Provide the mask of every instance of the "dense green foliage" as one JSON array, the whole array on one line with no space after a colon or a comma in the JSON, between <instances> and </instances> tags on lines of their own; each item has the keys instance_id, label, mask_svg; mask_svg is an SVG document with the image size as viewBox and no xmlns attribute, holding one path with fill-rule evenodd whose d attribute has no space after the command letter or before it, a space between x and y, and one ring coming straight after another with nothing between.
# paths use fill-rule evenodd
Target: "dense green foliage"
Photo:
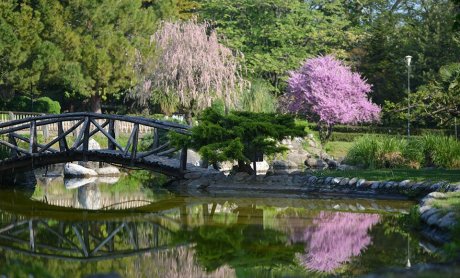
<instances>
[{"instance_id":1,"label":"dense green foliage","mask_svg":"<svg viewBox=\"0 0 460 278\"><path fill-rule=\"evenodd\" d=\"M60 102L54 101L48 97L41 97L34 102L34 106L33 111L36 112L48 113L55 114L59 114L61 110L61 107L59 103Z\"/></svg>"},{"instance_id":2,"label":"dense green foliage","mask_svg":"<svg viewBox=\"0 0 460 278\"><path fill-rule=\"evenodd\" d=\"M346 159L347 163L372 168L390 168L407 167L411 168L430 167L440 167L452 169L456 169L460 168L460 142L451 137L427 135L416 138L412 138L409 140L383 136L367 135L357 140L352 147L347 155Z\"/></svg>"},{"instance_id":3,"label":"dense green foliage","mask_svg":"<svg viewBox=\"0 0 460 278\"><path fill-rule=\"evenodd\" d=\"M361 10L368 14L368 20L363 27L369 36L363 45L361 51L359 68L373 85L373 95L376 102L382 104L386 99L397 103L406 97L407 79L407 70L404 58L407 54L413 56L411 71L411 78L412 90L423 84L427 83L438 70L442 66L456 61L460 51L458 36L452 29L454 18L454 5L448 0L431 0L427 1L365 1L364 7L369 10Z\"/></svg>"},{"instance_id":4,"label":"dense green foliage","mask_svg":"<svg viewBox=\"0 0 460 278\"><path fill-rule=\"evenodd\" d=\"M226 263L233 268L257 266L262 267L277 265L293 265L294 258L296 252L301 252L304 247L300 244L286 244L287 239L285 235L278 231L270 229L265 229L260 225L246 225L238 223L233 225L223 226L205 226L196 228L184 234L187 240L196 244L195 248L198 263L207 271L212 271L217 269ZM258 240L252 240L257 236ZM247 208L238 208L242 210Z\"/></svg>"},{"instance_id":5,"label":"dense green foliage","mask_svg":"<svg viewBox=\"0 0 460 278\"><path fill-rule=\"evenodd\" d=\"M179 17L179 6L189 1L171 1L161 0L149 4L148 1L137 0L66 1L28 1L8 0L0 2L0 91L4 97L10 98L15 95L46 95L59 100L69 109L82 109L79 103L87 103L89 108L94 111L101 111L101 101L111 96L112 100L120 100L123 93L131 87L135 77L133 69L137 55L154 55L150 45L150 37L154 32L159 19Z\"/></svg>"},{"instance_id":6,"label":"dense green foliage","mask_svg":"<svg viewBox=\"0 0 460 278\"><path fill-rule=\"evenodd\" d=\"M29 97L20 95L17 95L5 103L0 100L0 106L1 110L8 111L23 111L44 113L51 114L57 114L61 112L61 107L59 102L52 99L48 97L42 97L33 100Z\"/></svg>"},{"instance_id":7,"label":"dense green foliage","mask_svg":"<svg viewBox=\"0 0 460 278\"><path fill-rule=\"evenodd\" d=\"M279 0L202 0L198 15L205 20L210 20L218 31L226 37L228 45L232 48L237 49L244 53L246 62L251 75L258 78L263 78L271 83L277 92L282 92L286 84L287 72L298 67L301 61L308 57L314 56L320 53L335 53L342 57L352 44L358 40L346 15L346 7L342 1L313 1Z\"/></svg>"},{"instance_id":8,"label":"dense green foliage","mask_svg":"<svg viewBox=\"0 0 460 278\"><path fill-rule=\"evenodd\" d=\"M419 87L418 91L411 95L412 118L411 120L415 122L422 122L426 124L430 124L437 123L442 126L447 127L452 127L455 123L454 119L460 115L460 63L452 63L442 67L433 79L427 84ZM407 119L407 101L394 105L387 104L387 110L401 119Z\"/></svg>"},{"instance_id":9,"label":"dense green foliage","mask_svg":"<svg viewBox=\"0 0 460 278\"><path fill-rule=\"evenodd\" d=\"M213 164L224 161L237 160L240 167L251 161L255 161L255 156L260 153L268 155L284 151L286 148L279 143L283 139L292 136L302 136L304 133L304 126L297 126L292 116L272 113L231 112L227 115L220 114L214 108L207 108L198 118L199 124L191 129L191 137L182 136L175 134L172 138L176 145L181 145L185 144L194 149L198 150L203 159Z\"/></svg>"},{"instance_id":10,"label":"dense green foliage","mask_svg":"<svg viewBox=\"0 0 460 278\"><path fill-rule=\"evenodd\" d=\"M407 93L407 69L404 59L406 55L414 56L411 71L411 86L413 91L420 86L429 83L441 66L455 62L460 53L459 34L453 30L456 12L456 6L449 0L411 1L366 0L357 2L344 0L336 1L313 0L303 1L251 1L247 0L229 1L201 0L198 15L205 20L210 20L221 34L227 39L227 45L244 53L249 76L264 79L272 84L274 92L283 93L286 85L288 71L295 69L304 59L321 54L334 54L340 58L344 58L352 67L362 73L373 86L372 100L381 105L388 101L398 103L405 100ZM399 124L400 120L392 110L383 116L384 123ZM434 126L437 122L426 122L416 121L418 125Z\"/></svg>"},{"instance_id":11,"label":"dense green foliage","mask_svg":"<svg viewBox=\"0 0 460 278\"><path fill-rule=\"evenodd\" d=\"M321 55L334 55L359 72L373 85L372 100L379 105L384 105L383 124L400 125L406 120L405 108L407 95L407 68L403 57L412 54L411 85L413 104L413 125L432 127L442 124L451 128L453 118L458 115L457 65L460 54L459 8L458 0L389 0L337 1L315 0L140 0L58 1L7 0L0 3L0 94L4 102L20 96L38 98L44 96L59 101L63 111L86 110L100 111L103 103L108 111L137 113L149 111L132 105L127 96L130 92L136 94L136 84L144 84L139 71L144 71L156 63L157 54L151 39L162 20L174 21L196 17L198 22L208 21L210 35L214 29L219 36L219 43L228 47L235 53L241 53L243 78L251 84L241 97L238 110L257 112L274 112L276 99L285 92L289 72L297 68L305 59ZM161 108L168 107L176 109L170 98L161 97L165 93L147 89L146 98L150 112L157 112ZM27 110L31 107L18 105L17 109Z\"/></svg>"}]
</instances>

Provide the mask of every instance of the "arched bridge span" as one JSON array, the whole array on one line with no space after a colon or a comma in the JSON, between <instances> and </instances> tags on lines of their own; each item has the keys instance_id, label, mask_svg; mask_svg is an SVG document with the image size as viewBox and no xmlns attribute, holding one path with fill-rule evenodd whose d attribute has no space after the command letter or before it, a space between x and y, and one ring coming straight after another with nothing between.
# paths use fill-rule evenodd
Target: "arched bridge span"
<instances>
[{"instance_id":1,"label":"arched bridge span","mask_svg":"<svg viewBox=\"0 0 460 278\"><path fill-rule=\"evenodd\" d=\"M202 169L191 165L186 165L187 157L187 149L184 148L180 150L171 146L165 133L173 131L182 134L189 134L189 126L171 122L131 116L90 113L81 112L52 115L45 115L0 123L0 144L9 157L0 161L0 174L5 174L10 171L32 169L52 164L76 161L98 161L151 170L174 177L182 177L187 171L202 171ZM107 145L99 149L94 149L89 146L91 138L105 141ZM152 143L147 146L141 143L143 135L153 137ZM129 126L129 132L124 136L120 136L120 126ZM171 158L180 151L179 158Z\"/></svg>"}]
</instances>

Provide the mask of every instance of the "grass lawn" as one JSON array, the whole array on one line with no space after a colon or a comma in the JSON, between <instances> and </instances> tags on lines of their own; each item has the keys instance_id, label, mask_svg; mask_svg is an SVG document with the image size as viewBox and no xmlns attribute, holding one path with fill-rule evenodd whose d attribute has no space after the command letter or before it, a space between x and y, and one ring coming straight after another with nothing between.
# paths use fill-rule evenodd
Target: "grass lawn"
<instances>
[{"instance_id":1,"label":"grass lawn","mask_svg":"<svg viewBox=\"0 0 460 278\"><path fill-rule=\"evenodd\" d=\"M332 142L327 142L325 146L326 153L327 153L336 159L344 158L347 154L349 150L352 146L354 142L336 141L330 141Z\"/></svg>"},{"instance_id":2,"label":"grass lawn","mask_svg":"<svg viewBox=\"0 0 460 278\"><path fill-rule=\"evenodd\" d=\"M329 170L313 172L316 176L328 176L345 177L350 178L355 177L377 181L383 180L400 181L408 179L414 181L422 181L426 180L437 181L460 182L460 170L429 169L414 170L416 169L388 169L368 170L349 170L345 171Z\"/></svg>"},{"instance_id":3,"label":"grass lawn","mask_svg":"<svg viewBox=\"0 0 460 278\"><path fill-rule=\"evenodd\" d=\"M453 211L456 213L457 219L460 215L460 192L450 192L448 193L447 194L447 198L443 199L436 199L432 202L432 206L433 206L442 210L447 211Z\"/></svg>"}]
</instances>

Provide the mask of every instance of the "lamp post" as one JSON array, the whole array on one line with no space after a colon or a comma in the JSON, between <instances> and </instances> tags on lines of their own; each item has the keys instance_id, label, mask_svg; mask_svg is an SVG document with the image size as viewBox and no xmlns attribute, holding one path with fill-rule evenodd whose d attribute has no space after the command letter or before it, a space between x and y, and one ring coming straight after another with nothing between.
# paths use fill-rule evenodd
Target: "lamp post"
<instances>
[{"instance_id":1,"label":"lamp post","mask_svg":"<svg viewBox=\"0 0 460 278\"><path fill-rule=\"evenodd\" d=\"M407 94L408 100L407 117L407 132L408 140L410 137L410 68L412 56L409 56L409 55L405 57L405 59L407 67Z\"/></svg>"},{"instance_id":2,"label":"lamp post","mask_svg":"<svg viewBox=\"0 0 460 278\"><path fill-rule=\"evenodd\" d=\"M407 257L406 268L411 268L410 255L410 238L408 233L407 238Z\"/></svg>"}]
</instances>

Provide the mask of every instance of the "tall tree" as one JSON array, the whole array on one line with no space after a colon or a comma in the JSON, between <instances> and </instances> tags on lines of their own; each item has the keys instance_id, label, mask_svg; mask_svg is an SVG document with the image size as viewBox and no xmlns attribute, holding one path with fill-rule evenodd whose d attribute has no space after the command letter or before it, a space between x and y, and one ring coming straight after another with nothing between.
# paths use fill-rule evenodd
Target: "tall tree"
<instances>
[{"instance_id":1,"label":"tall tree","mask_svg":"<svg viewBox=\"0 0 460 278\"><path fill-rule=\"evenodd\" d=\"M154 33L156 20L153 11L149 8L143 8L141 0L127 0L71 1L67 2L57 1L45 1L41 0L37 7L42 13L46 32L42 35L53 42L65 55L62 62L61 71L55 80L56 84L68 92L68 96L72 97L89 98L90 110L94 112L101 112L101 102L109 96L116 97L121 91L131 87L134 77L133 67L136 51L149 51L147 47L149 43L150 35Z\"/></svg>"},{"instance_id":2,"label":"tall tree","mask_svg":"<svg viewBox=\"0 0 460 278\"><path fill-rule=\"evenodd\" d=\"M43 25L40 21L40 14L33 10L31 6L27 4L12 0L0 1L0 92L3 101L7 98L12 97L15 92L28 93L35 90L36 85L40 79L44 64L43 57L48 47L43 42L39 35L43 29Z\"/></svg>"},{"instance_id":3,"label":"tall tree","mask_svg":"<svg viewBox=\"0 0 460 278\"><path fill-rule=\"evenodd\" d=\"M71 106L83 102L89 104L90 110L100 113L102 101L106 99L120 99L121 95L135 85L138 76L133 69L138 56L152 57L155 49L151 47L150 37L156 30L159 20L190 16L196 6L195 1L181 0L157 0L153 1L143 0L99 0L95 1L85 0L68 1L50 0L5 0L0 3L0 73L0 92L11 97L14 92L22 94L29 93L50 95ZM77 109L85 109L81 105Z\"/></svg>"},{"instance_id":4,"label":"tall tree","mask_svg":"<svg viewBox=\"0 0 460 278\"><path fill-rule=\"evenodd\" d=\"M211 21L216 30L227 39L224 43L229 47L241 51L245 56L246 66L249 72L255 77L270 81L278 93L282 92L286 86L287 72L296 68L306 58L320 54L326 54L333 53L341 57L346 56L347 49L359 40L352 30L342 1L310 0L306 1L290 0L200 0L199 14L202 19Z\"/></svg>"},{"instance_id":5,"label":"tall tree","mask_svg":"<svg viewBox=\"0 0 460 278\"><path fill-rule=\"evenodd\" d=\"M419 123L427 123L441 127L448 127L454 125L454 119L460 116L460 63L453 63L441 67L438 74L427 84L420 87L416 92L411 95L412 121ZM391 107L390 113L401 119L407 119L406 110L407 112L407 100Z\"/></svg>"},{"instance_id":6,"label":"tall tree","mask_svg":"<svg viewBox=\"0 0 460 278\"><path fill-rule=\"evenodd\" d=\"M423 84L429 82L439 69L443 65L457 61L460 53L459 35L454 33L452 28L455 17L455 7L449 0L401 0L399 1L378 1L366 4L361 13L357 13L356 17L365 18L367 26L366 31L368 38L362 46L357 58L360 62L358 68L374 87L372 95L377 104L383 104L386 99L395 102L403 101L407 93L407 70L404 59L407 54L413 56L411 83L412 90Z\"/></svg>"}]
</instances>

